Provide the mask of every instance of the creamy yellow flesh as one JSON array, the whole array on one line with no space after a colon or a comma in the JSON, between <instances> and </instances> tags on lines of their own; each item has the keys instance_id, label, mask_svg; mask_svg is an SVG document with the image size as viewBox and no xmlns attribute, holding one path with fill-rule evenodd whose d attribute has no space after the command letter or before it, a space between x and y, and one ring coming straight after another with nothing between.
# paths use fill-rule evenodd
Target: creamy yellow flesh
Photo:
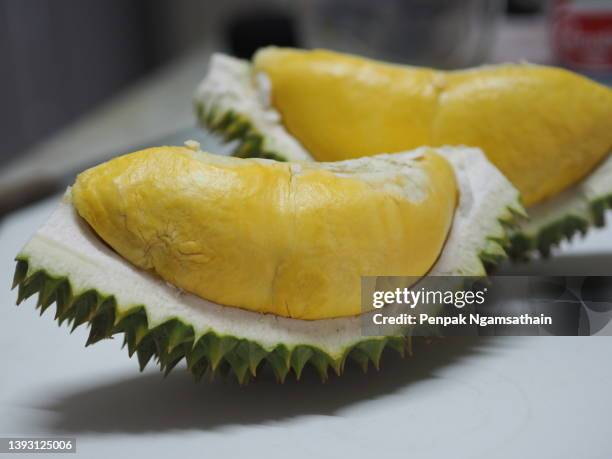
<instances>
[{"instance_id":1,"label":"creamy yellow flesh","mask_svg":"<svg viewBox=\"0 0 612 459\"><path fill-rule=\"evenodd\" d=\"M410 161L409 171L401 174L394 167L383 173L362 174L319 163L294 164L220 157L180 147L163 147L144 150L117 158L80 174L72 190L73 203L78 212L109 245L125 258L139 267L153 271L172 284L206 299L225 305L301 319L319 319L360 314L360 275L399 275L422 276L432 266L442 249L453 218L457 197L454 171L444 158L432 152Z\"/></svg>"},{"instance_id":2,"label":"creamy yellow flesh","mask_svg":"<svg viewBox=\"0 0 612 459\"><path fill-rule=\"evenodd\" d=\"M612 90L570 72L559 69L528 65L505 65L484 67L467 71L443 72L429 69L397 66L321 50L314 51L268 48L259 52L254 61L255 70L267 74L272 84L272 103L281 113L286 127L318 161L332 161L387 152L408 150L419 146L466 145L479 147L521 192L526 205L531 205L554 195L585 176L612 150Z\"/></svg>"}]
</instances>

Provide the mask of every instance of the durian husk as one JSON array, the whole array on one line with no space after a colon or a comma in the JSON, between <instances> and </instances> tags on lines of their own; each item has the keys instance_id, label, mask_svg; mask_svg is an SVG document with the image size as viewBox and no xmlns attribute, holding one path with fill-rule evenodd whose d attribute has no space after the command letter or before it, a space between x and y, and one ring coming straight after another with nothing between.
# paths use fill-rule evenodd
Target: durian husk
<instances>
[{"instance_id":1,"label":"durian husk","mask_svg":"<svg viewBox=\"0 0 612 459\"><path fill-rule=\"evenodd\" d=\"M87 346L122 333L130 356L136 354L142 370L152 360L157 361L162 371L167 374L182 360L197 381L207 374L233 374L241 385L256 377L264 367L270 368L281 383L292 373L298 380L308 364L326 381L330 371L341 375L347 361L353 361L366 371L370 365L378 369L383 350L391 349L403 355L410 352L412 344L411 330L400 327L389 329L387 336L365 336L362 330L364 315L343 318L308 321L258 313L215 304L177 289L150 273L138 269L110 249L77 214L67 193L57 210L18 255L13 285L18 288L18 304L37 293L37 306L43 313L55 302L55 318L60 324L67 323L74 329L88 323L90 330ZM438 149L453 165L460 188L460 199L446 244L429 275L484 277L490 268L505 259L509 242L508 231L524 213L519 201L518 193L478 150Z\"/></svg>"},{"instance_id":2,"label":"durian husk","mask_svg":"<svg viewBox=\"0 0 612 459\"><path fill-rule=\"evenodd\" d=\"M510 256L515 259L526 260L534 253L538 253L543 257L548 257L553 249L566 240L570 240L577 235L584 236L590 227L603 227L605 223L605 213L612 208L612 155L609 155L596 170L582 181L553 198L529 208L529 220L523 221L511 235Z\"/></svg>"}]
</instances>

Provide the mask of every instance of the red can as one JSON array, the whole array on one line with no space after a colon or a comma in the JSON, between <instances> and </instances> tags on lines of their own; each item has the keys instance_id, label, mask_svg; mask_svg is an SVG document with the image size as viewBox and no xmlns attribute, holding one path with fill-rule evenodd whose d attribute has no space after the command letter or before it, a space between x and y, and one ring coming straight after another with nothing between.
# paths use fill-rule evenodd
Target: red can
<instances>
[{"instance_id":1,"label":"red can","mask_svg":"<svg viewBox=\"0 0 612 459\"><path fill-rule=\"evenodd\" d=\"M553 3L552 20L552 36L553 48L559 63L578 70L608 74L612 74L612 0L557 0Z\"/></svg>"}]
</instances>

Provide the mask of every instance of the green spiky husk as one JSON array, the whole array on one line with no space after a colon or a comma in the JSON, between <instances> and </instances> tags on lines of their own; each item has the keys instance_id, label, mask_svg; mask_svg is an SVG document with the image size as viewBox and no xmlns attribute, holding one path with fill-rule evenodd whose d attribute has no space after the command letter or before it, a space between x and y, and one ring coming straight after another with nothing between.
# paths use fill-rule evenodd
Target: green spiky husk
<instances>
[{"instance_id":1,"label":"green spiky husk","mask_svg":"<svg viewBox=\"0 0 612 459\"><path fill-rule=\"evenodd\" d=\"M222 111L214 107L207 109L202 101L196 101L195 108L197 118L201 126L220 136L227 142L237 141L238 143L231 155L242 158L262 158L285 162L289 160L289 158L269 147L264 136L256 130L247 117L238 114L231 110L226 111Z\"/></svg>"},{"instance_id":2,"label":"green spiky husk","mask_svg":"<svg viewBox=\"0 0 612 459\"><path fill-rule=\"evenodd\" d=\"M564 241L568 241L577 235L584 236L590 227L605 227L605 213L612 208L612 195L601 197L587 203L587 209L582 212L571 212L553 221L543 224L534 231L521 231L520 228L510 235L510 243L509 254L512 259L524 261L528 260L534 252L545 258L549 257L552 250Z\"/></svg>"},{"instance_id":3,"label":"green spiky husk","mask_svg":"<svg viewBox=\"0 0 612 459\"><path fill-rule=\"evenodd\" d=\"M124 334L124 343L130 356L137 355L141 372L153 357L159 364L161 371L167 374L185 358L189 371L197 381L207 374L212 377L216 374L226 375L233 373L240 384L245 384L267 365L274 373L279 382L283 382L291 371L298 380L307 363L316 370L323 381L327 380L330 369L340 376L348 359L354 361L366 372L370 364L378 369L383 350L387 347L396 351L402 356L411 352L412 338L408 336L373 337L362 341L346 349L342 357L334 359L322 350L313 346L301 345L290 348L281 344L269 350L252 341L231 336L221 336L211 332L196 339L193 327L177 318L172 319L150 328L145 305L137 306L128 309L118 308L114 297L94 290L75 291L67 277L53 276L43 269L33 271L26 257L18 257L12 288L18 287L17 304L38 293L37 308L43 313L55 302L55 318L60 324L67 323L75 329L81 325L89 324L90 331L86 346L118 334Z\"/></svg>"}]
</instances>

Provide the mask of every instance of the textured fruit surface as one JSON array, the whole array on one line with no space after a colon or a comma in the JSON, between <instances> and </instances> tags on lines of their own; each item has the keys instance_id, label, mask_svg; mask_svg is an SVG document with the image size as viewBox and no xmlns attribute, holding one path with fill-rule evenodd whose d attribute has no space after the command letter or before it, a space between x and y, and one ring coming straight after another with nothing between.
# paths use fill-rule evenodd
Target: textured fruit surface
<instances>
[{"instance_id":1,"label":"textured fruit surface","mask_svg":"<svg viewBox=\"0 0 612 459\"><path fill-rule=\"evenodd\" d=\"M281 114L285 126L317 160L328 161L409 149L422 145L467 145L480 147L521 192L527 207L554 196L589 173L612 149L612 90L565 70L532 65L512 65L488 66L465 71L445 72L386 64L366 59L324 51L302 51L289 49L267 48L258 53L254 61L255 71L265 73L271 81L272 103Z\"/></svg>"},{"instance_id":2,"label":"textured fruit surface","mask_svg":"<svg viewBox=\"0 0 612 459\"><path fill-rule=\"evenodd\" d=\"M343 163L283 163L269 160L226 158L178 147L159 147L122 156L80 174L72 190L73 203L79 213L105 242L137 267L153 271L172 284L216 303L301 319L320 319L360 314L360 275L422 276L430 269L440 254L451 225L457 200L457 186L453 169L443 157L430 150L397 162L374 158Z\"/></svg>"}]
</instances>

